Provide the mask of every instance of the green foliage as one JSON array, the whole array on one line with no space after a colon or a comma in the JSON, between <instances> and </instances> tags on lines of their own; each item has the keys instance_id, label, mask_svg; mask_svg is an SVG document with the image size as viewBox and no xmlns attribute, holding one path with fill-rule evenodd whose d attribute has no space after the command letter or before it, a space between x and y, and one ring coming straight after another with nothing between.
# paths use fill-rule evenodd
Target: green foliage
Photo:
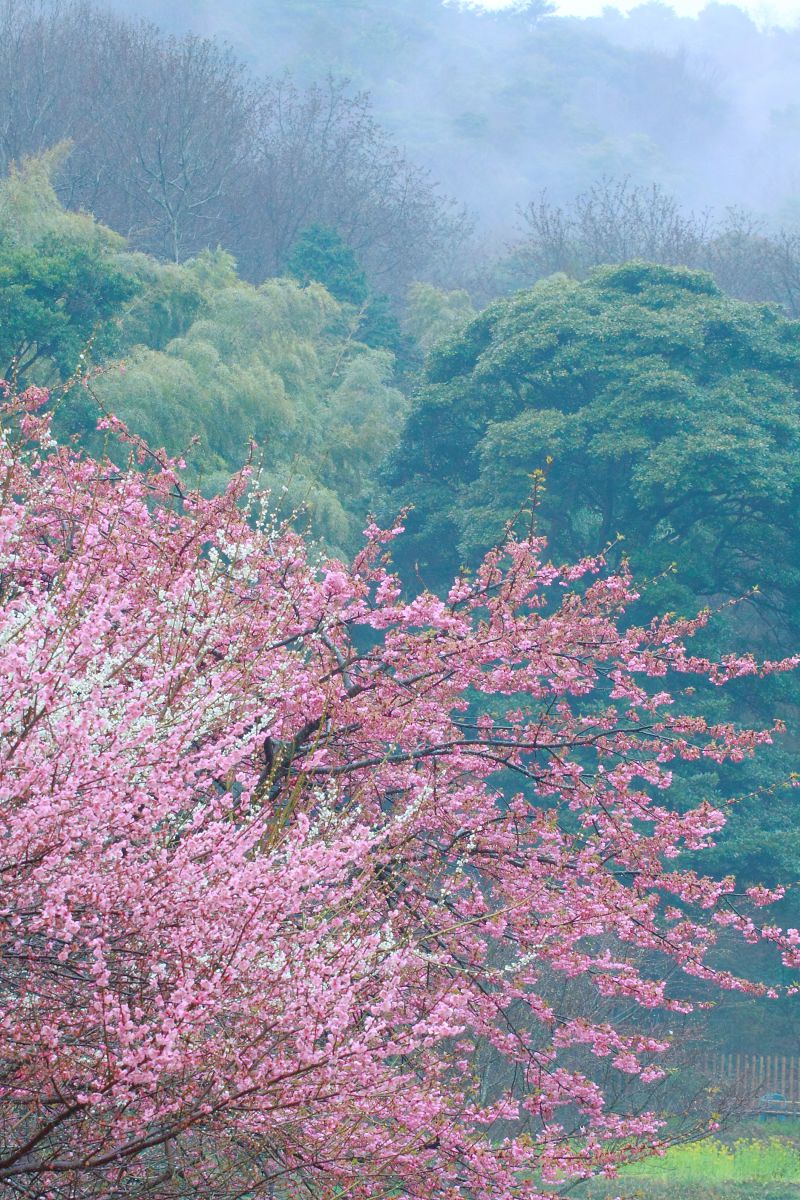
<instances>
[{"instance_id":1,"label":"green foliage","mask_svg":"<svg viewBox=\"0 0 800 1200\"><path fill-rule=\"evenodd\" d=\"M124 351L135 345L145 345L152 349L164 349L169 341L184 334L195 319L205 311L208 299L217 289L239 286L235 260L224 250L204 252L182 265L162 263L146 254L124 254L119 260L139 283L139 291L133 303L127 307L121 322L120 345Z\"/></svg>"},{"instance_id":2,"label":"green foliage","mask_svg":"<svg viewBox=\"0 0 800 1200\"><path fill-rule=\"evenodd\" d=\"M12 163L8 173L0 182L0 224L4 237L17 246L31 248L46 234L60 235L72 241L94 248L98 253L118 251L124 248L124 239L86 214L71 212L64 208L56 193L54 182L69 156L72 147L67 140L36 156L24 158L19 165Z\"/></svg>"},{"instance_id":3,"label":"green foliage","mask_svg":"<svg viewBox=\"0 0 800 1200\"><path fill-rule=\"evenodd\" d=\"M406 329L423 351L427 352L438 342L462 329L476 314L468 292L462 289L446 291L423 281L411 285L408 293L404 324Z\"/></svg>"},{"instance_id":4,"label":"green foliage","mask_svg":"<svg viewBox=\"0 0 800 1200\"><path fill-rule=\"evenodd\" d=\"M189 456L191 473L208 492L222 487L247 456L249 442L282 514L300 509L331 549L352 549L370 506L376 466L401 427L406 402L395 386L394 349L405 350L408 343L386 301L364 295L360 307L336 298L318 282L275 279L258 288L239 279L233 257L223 250L205 251L180 266L128 251L123 240L85 214L68 213L58 200L51 181L65 153L63 148L26 163L0 183L0 373L48 385L69 380L78 369L101 368L91 387L72 386L58 406L54 428L59 437L77 436L98 451L104 443L95 430L101 404L155 444L181 454L198 434L199 446ZM338 234L326 241L340 267L353 266L355 280L364 278ZM356 300L355 283L346 294Z\"/></svg>"},{"instance_id":5,"label":"green foliage","mask_svg":"<svg viewBox=\"0 0 800 1200\"><path fill-rule=\"evenodd\" d=\"M112 320L133 291L133 281L111 265L101 261L86 247L72 243L62 236L53 234L45 237L29 250L0 242L0 371L6 378L14 376L23 382L30 378L33 368L42 364L46 380L53 370L63 380L78 368L82 354L91 341L101 354L113 343L114 329Z\"/></svg>"},{"instance_id":6,"label":"green foliage","mask_svg":"<svg viewBox=\"0 0 800 1200\"><path fill-rule=\"evenodd\" d=\"M353 250L335 230L314 224L297 239L288 258L287 273L303 285L315 282L322 284L335 299L355 310L351 316L352 333L366 346L390 351L394 355L399 372L405 371L415 363L414 346L404 332L387 296L371 294L366 273L360 266Z\"/></svg>"},{"instance_id":7,"label":"green foliage","mask_svg":"<svg viewBox=\"0 0 800 1200\"><path fill-rule=\"evenodd\" d=\"M257 288L235 279L229 285L203 291L201 314L162 349L140 346L132 350L122 371L111 367L94 385L99 401L152 443L181 454L197 434L201 444L188 455L192 475L207 492L220 488L246 457L248 442L253 442L256 461L263 461L262 481L272 488L276 507L286 515L299 507L309 514L315 534L324 538L330 548L348 550L355 544L371 502L370 483L385 447L396 439L404 411L404 398L393 385L393 356L367 347L351 335L348 312L317 282L303 288L290 279L271 280ZM181 295L208 270L208 261L169 270L188 276L177 290Z\"/></svg>"},{"instance_id":8,"label":"green foliage","mask_svg":"<svg viewBox=\"0 0 800 1200\"><path fill-rule=\"evenodd\" d=\"M118 318L138 285L118 259L124 242L86 215L67 213L60 204L53 189L51 177L61 158L57 151L36 160L29 160L0 183L0 375L16 377L19 382L64 380L75 372L89 346L97 358L110 354L118 342Z\"/></svg>"},{"instance_id":9,"label":"green foliage","mask_svg":"<svg viewBox=\"0 0 800 1200\"><path fill-rule=\"evenodd\" d=\"M413 501L403 565L439 587L498 538L506 521L547 534L553 556L560 560L600 551L611 543L610 558L628 557L637 579L646 584L634 620L667 610L692 615L705 606L723 609L697 644L712 652L746 647L773 658L794 652L800 642L800 530L795 519L800 492L800 323L788 320L777 308L731 300L703 273L635 263L596 270L585 283L557 276L490 306L463 329L430 349L423 385L387 471L391 511ZM753 794L740 804L717 854L719 870L736 869L739 876L796 880L800 854L795 791L783 784L792 769L793 743L784 740L741 789ZM777 713L795 724L800 705L796 680L786 678L769 686L746 679L702 699L720 719L770 722ZM735 785L726 771L707 766L682 780L675 794L725 803ZM745 602L725 608L726 601L747 595Z\"/></svg>"},{"instance_id":10,"label":"green foliage","mask_svg":"<svg viewBox=\"0 0 800 1200\"><path fill-rule=\"evenodd\" d=\"M292 247L287 260L287 274L305 285L312 281L320 282L337 300L357 306L364 305L369 292L366 274L360 267L353 251L336 231L319 225L312 225L300 235Z\"/></svg>"},{"instance_id":11,"label":"green foliage","mask_svg":"<svg viewBox=\"0 0 800 1200\"><path fill-rule=\"evenodd\" d=\"M679 562L679 573L659 584L659 600L673 599L672 608L737 595L758 584L774 616L790 619L800 563L792 512L800 478L800 324L786 320L777 309L730 300L702 273L636 264L598 270L584 284L556 276L488 308L460 333L431 350L424 387L392 467L398 498L418 498L416 553L422 562L440 561L439 535L430 533L427 521L452 523L457 551L444 568L472 559L525 504L535 470L549 469L547 486L537 517L559 556L596 552L621 533L637 575L658 576Z\"/></svg>"},{"instance_id":12,"label":"green foliage","mask_svg":"<svg viewBox=\"0 0 800 1200\"><path fill-rule=\"evenodd\" d=\"M390 352L394 357L398 374L403 375L417 368L420 362L419 349L416 342L404 329L388 296L378 295L370 298L359 314L357 330L358 340L375 349L382 349Z\"/></svg>"}]
</instances>

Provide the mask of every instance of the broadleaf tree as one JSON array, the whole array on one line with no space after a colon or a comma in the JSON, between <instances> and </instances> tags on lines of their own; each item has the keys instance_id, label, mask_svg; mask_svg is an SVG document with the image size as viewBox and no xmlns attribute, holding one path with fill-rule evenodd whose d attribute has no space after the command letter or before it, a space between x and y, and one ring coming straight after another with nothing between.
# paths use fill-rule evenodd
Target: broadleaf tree
<instances>
[{"instance_id":1,"label":"broadleaf tree","mask_svg":"<svg viewBox=\"0 0 800 1200\"><path fill-rule=\"evenodd\" d=\"M556 560L609 550L615 562L627 558L644 587L634 616L640 621L667 609L687 615L707 605L717 614L702 636L706 650L758 646L767 654L792 653L800 640L800 546L796 518L800 487L800 326L777 307L730 299L706 273L639 262L598 269L581 283L559 273L492 305L429 351L424 380L387 471L391 489L390 510L414 502L397 555L407 577L440 589L461 565L472 570L509 520L546 534ZM760 878L794 880L800 847L792 792L784 785L796 767L796 741L786 753L771 753L740 789L748 793L718 852L718 865ZM704 697L722 719L750 720L780 711L795 728L800 703L795 680L784 678L763 690L741 680L726 696ZM724 770L692 771L680 781L690 796L730 798L740 786Z\"/></svg>"},{"instance_id":2,"label":"broadleaf tree","mask_svg":"<svg viewBox=\"0 0 800 1200\"><path fill-rule=\"evenodd\" d=\"M656 576L677 562L676 580L663 586L666 599L697 605L736 596L759 584L763 619L792 627L800 557L794 515L800 477L800 325L775 307L731 300L702 272L635 262L597 270L583 283L559 274L491 305L462 330L440 342L429 354L425 380L389 469L395 504L415 500L410 549L432 578L474 561L525 503L537 469L549 476L536 516L558 554L568 557L598 551L621 533L637 574Z\"/></svg>"}]
</instances>

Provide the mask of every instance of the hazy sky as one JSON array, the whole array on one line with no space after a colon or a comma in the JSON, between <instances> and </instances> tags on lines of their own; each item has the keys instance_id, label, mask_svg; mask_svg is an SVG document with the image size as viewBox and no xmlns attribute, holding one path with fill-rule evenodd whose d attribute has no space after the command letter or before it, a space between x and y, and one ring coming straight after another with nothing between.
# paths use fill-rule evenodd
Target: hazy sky
<instances>
[{"instance_id":1,"label":"hazy sky","mask_svg":"<svg viewBox=\"0 0 800 1200\"><path fill-rule=\"evenodd\" d=\"M800 0L738 0L737 6L747 12L761 25L778 25L793 27L800 24ZM582 16L600 15L604 7L611 7L626 12L637 5L641 0L593 0L555 0L557 11L565 15ZM669 6L681 15L694 16L705 7L706 0L669 0ZM510 0L480 0L483 6L491 8L504 7Z\"/></svg>"}]
</instances>

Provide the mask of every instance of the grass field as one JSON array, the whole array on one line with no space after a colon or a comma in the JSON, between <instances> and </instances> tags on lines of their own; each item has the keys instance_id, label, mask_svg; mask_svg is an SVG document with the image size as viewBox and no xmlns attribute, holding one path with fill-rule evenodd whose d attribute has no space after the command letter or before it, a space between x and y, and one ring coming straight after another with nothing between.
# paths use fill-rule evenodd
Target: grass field
<instances>
[{"instance_id":1,"label":"grass field","mask_svg":"<svg viewBox=\"0 0 800 1200\"><path fill-rule=\"evenodd\" d=\"M620 1180L614 1185L607 1182L599 1188L595 1187L579 1194L587 1200L657 1200L800 1200L800 1185L780 1183L719 1183L712 1185L689 1183L642 1181L636 1183Z\"/></svg>"},{"instance_id":2,"label":"grass field","mask_svg":"<svg viewBox=\"0 0 800 1200\"><path fill-rule=\"evenodd\" d=\"M714 1138L687 1145L674 1147L662 1158L655 1158L631 1167L615 1181L597 1182L578 1193L590 1200L693 1200L800 1200L800 1124L775 1122L751 1128L732 1138Z\"/></svg>"}]
</instances>

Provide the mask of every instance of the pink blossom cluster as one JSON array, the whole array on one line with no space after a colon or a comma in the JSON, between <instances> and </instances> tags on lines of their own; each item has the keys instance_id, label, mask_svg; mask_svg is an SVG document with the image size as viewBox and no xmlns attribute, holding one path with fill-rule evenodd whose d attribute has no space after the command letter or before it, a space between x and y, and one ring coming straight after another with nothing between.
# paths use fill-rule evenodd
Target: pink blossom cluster
<instances>
[{"instance_id":1,"label":"pink blossom cluster","mask_svg":"<svg viewBox=\"0 0 800 1200\"><path fill-rule=\"evenodd\" d=\"M643 630L620 623L632 582L594 560L560 569L545 561L542 542L509 540L444 599L426 593L407 600L386 556L393 532L370 526L354 563L315 563L298 535L259 516L260 496L244 474L213 500L183 489L179 465L135 441L127 468L52 446L40 394L8 400L2 411L0 537L0 1188L46 1197L296 1194L536 1200L565 1179L612 1171L624 1158L661 1147L657 1115L612 1112L599 1081L609 1064L645 1089L658 1080L669 1039L644 1033L648 1010L689 1011L680 979L754 988L713 966L720 929L772 941L797 966L798 933L760 927L740 909L733 879L711 880L675 861L684 849L709 845L725 817L705 803L686 813L669 806L670 764L705 756L719 762L748 755L771 736L680 714L664 684L669 675L726 678L752 668L738 660L716 665L690 655L685 641L700 623L660 621ZM566 1012L552 980L580 981L578 1011ZM752 889L756 906L773 897Z\"/></svg>"}]
</instances>

